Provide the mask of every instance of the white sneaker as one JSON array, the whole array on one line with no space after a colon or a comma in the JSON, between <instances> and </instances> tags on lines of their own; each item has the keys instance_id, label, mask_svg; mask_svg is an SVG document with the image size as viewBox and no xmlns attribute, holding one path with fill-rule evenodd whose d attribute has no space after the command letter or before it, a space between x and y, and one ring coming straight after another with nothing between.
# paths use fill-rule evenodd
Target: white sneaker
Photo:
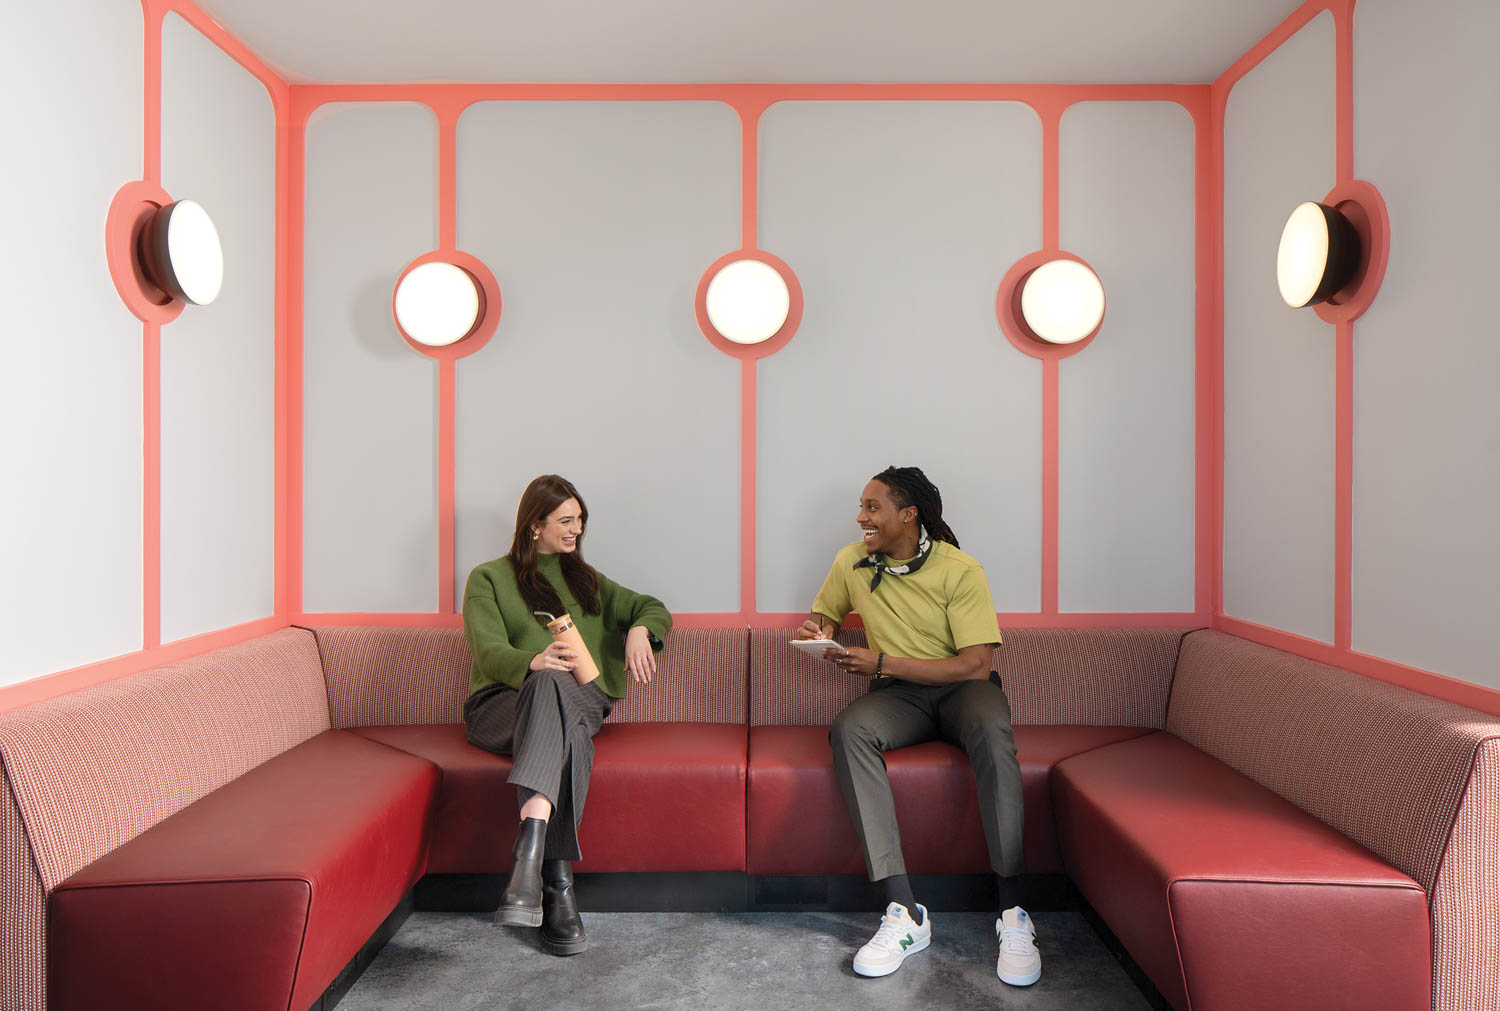
<instances>
[{"instance_id":1,"label":"white sneaker","mask_svg":"<svg viewBox=\"0 0 1500 1011\"><path fill-rule=\"evenodd\" d=\"M853 969L859 975L869 977L885 976L895 972L907 956L926 949L931 941L931 919L924 907L917 903L917 909L923 913L923 921L920 926L913 920L903 905L893 902L888 905L880 926L872 939L860 948L853 960Z\"/></svg>"},{"instance_id":2,"label":"white sneaker","mask_svg":"<svg viewBox=\"0 0 1500 1011\"><path fill-rule=\"evenodd\" d=\"M1041 957L1035 943L1036 932L1033 922L1025 910L1017 906L1004 911L996 923L997 939L999 943L999 955L997 961L997 975L1000 980L1013 986L1027 986L1037 982L1041 974Z\"/></svg>"}]
</instances>

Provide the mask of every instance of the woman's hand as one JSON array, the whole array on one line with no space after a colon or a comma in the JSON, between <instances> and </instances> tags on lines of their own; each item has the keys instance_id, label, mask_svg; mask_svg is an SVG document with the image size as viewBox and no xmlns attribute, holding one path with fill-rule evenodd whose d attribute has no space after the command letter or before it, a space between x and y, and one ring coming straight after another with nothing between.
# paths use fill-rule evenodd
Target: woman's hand
<instances>
[{"instance_id":1,"label":"woman's hand","mask_svg":"<svg viewBox=\"0 0 1500 1011\"><path fill-rule=\"evenodd\" d=\"M638 625L630 628L626 636L625 651L625 668L635 681L643 684L648 683L657 669L655 655L649 642L650 635L646 627Z\"/></svg>"},{"instance_id":2,"label":"woman's hand","mask_svg":"<svg viewBox=\"0 0 1500 1011\"><path fill-rule=\"evenodd\" d=\"M869 677L875 675L878 655L871 650L853 647L847 649L835 648L824 649L823 658L836 663L844 672Z\"/></svg>"},{"instance_id":3,"label":"woman's hand","mask_svg":"<svg viewBox=\"0 0 1500 1011\"><path fill-rule=\"evenodd\" d=\"M536 671L551 669L571 673L575 670L577 654L567 643L555 640L543 651L534 656L529 665L529 670Z\"/></svg>"}]
</instances>

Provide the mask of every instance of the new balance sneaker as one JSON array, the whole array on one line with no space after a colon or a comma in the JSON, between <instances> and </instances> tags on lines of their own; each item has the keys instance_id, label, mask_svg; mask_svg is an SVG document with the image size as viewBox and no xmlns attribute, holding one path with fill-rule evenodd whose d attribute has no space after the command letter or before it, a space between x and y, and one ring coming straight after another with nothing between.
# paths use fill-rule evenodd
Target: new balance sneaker
<instances>
[{"instance_id":1,"label":"new balance sneaker","mask_svg":"<svg viewBox=\"0 0 1500 1011\"><path fill-rule=\"evenodd\" d=\"M859 975L869 977L885 976L895 972L907 956L927 948L931 939L931 920L924 906L917 904L923 921L920 926L912 919L906 907L893 901L888 906L877 931L870 941L860 948L853 960L853 969Z\"/></svg>"},{"instance_id":2,"label":"new balance sneaker","mask_svg":"<svg viewBox=\"0 0 1500 1011\"><path fill-rule=\"evenodd\" d=\"M1013 986L1028 986L1038 981L1041 974L1041 957L1035 943L1036 932L1033 922L1025 910L1018 906L1005 910L996 922L996 929L999 951L997 962L997 975L1000 980Z\"/></svg>"}]
</instances>

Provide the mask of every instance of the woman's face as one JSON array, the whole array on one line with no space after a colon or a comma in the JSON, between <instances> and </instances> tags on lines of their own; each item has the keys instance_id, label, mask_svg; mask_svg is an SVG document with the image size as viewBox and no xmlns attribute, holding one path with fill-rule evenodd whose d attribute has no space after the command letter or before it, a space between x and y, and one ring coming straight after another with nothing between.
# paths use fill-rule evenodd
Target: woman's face
<instances>
[{"instance_id":1,"label":"woman's face","mask_svg":"<svg viewBox=\"0 0 1500 1011\"><path fill-rule=\"evenodd\" d=\"M538 535L536 545L540 553L550 554L570 553L576 550L578 538L583 535L583 523L581 507L577 499L569 498L552 511L540 525L533 524L532 530Z\"/></svg>"},{"instance_id":2,"label":"woman's face","mask_svg":"<svg viewBox=\"0 0 1500 1011\"><path fill-rule=\"evenodd\" d=\"M872 554L879 552L889 554L899 543L904 531L910 529L911 518L916 512L915 508L898 509L892 499L888 486L881 481L871 480L862 491L857 519L868 552Z\"/></svg>"}]
</instances>

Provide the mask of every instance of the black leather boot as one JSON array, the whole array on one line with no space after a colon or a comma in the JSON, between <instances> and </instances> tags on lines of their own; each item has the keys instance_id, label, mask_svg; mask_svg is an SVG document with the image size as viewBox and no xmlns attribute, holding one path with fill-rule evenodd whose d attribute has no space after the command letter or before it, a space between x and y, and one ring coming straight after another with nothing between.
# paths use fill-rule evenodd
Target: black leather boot
<instances>
[{"instance_id":1,"label":"black leather boot","mask_svg":"<svg viewBox=\"0 0 1500 1011\"><path fill-rule=\"evenodd\" d=\"M573 887L573 877L569 861L548 859L543 862L542 869L543 895L543 917L540 935L542 947L551 954L561 956L572 955L588 950L588 941L577 907Z\"/></svg>"},{"instance_id":2,"label":"black leather boot","mask_svg":"<svg viewBox=\"0 0 1500 1011\"><path fill-rule=\"evenodd\" d=\"M547 824L544 819L528 818L522 821L513 849L514 863L510 879L503 893L496 914L496 922L504 925L537 927L543 924L541 870Z\"/></svg>"}]
</instances>

